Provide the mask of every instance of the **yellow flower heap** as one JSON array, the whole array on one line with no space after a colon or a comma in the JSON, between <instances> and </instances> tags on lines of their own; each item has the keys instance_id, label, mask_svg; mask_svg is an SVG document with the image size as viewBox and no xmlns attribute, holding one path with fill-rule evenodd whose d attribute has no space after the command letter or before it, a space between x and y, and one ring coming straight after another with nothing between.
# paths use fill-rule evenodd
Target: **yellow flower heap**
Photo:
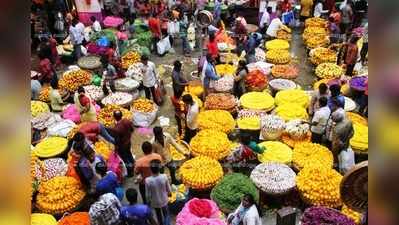
<instances>
[{"instance_id":1,"label":"yellow flower heap","mask_svg":"<svg viewBox=\"0 0 399 225\"><path fill-rule=\"evenodd\" d=\"M56 225L58 224L56 219L55 219L53 215L41 213L32 213L31 216L31 225Z\"/></svg>"},{"instance_id":2,"label":"yellow flower heap","mask_svg":"<svg viewBox=\"0 0 399 225\"><path fill-rule=\"evenodd\" d=\"M111 105L106 105L105 107L101 109L97 116L98 121L104 125L105 126L114 126L116 123L115 119L113 117L113 112L119 110L122 112L122 116L127 119L130 120L132 119L132 112L120 106L116 105L113 105L109 104Z\"/></svg>"},{"instance_id":3,"label":"yellow flower heap","mask_svg":"<svg viewBox=\"0 0 399 225\"><path fill-rule=\"evenodd\" d=\"M130 66L140 61L140 54L134 51L130 51L121 58L122 62L122 68L124 69L128 69L129 67Z\"/></svg>"},{"instance_id":4,"label":"yellow flower heap","mask_svg":"<svg viewBox=\"0 0 399 225\"><path fill-rule=\"evenodd\" d=\"M58 176L48 181L41 183L38 191L37 200L37 208L42 212L53 214L62 214L73 209L78 205L85 195L85 193L81 185L75 178L66 176Z\"/></svg>"},{"instance_id":5,"label":"yellow flower heap","mask_svg":"<svg viewBox=\"0 0 399 225\"><path fill-rule=\"evenodd\" d=\"M92 77L90 72L83 70L76 70L72 71L69 71L63 74L62 78L59 81L59 88L70 92L75 92L78 88L79 86L83 86L88 85L91 83Z\"/></svg>"},{"instance_id":6,"label":"yellow flower heap","mask_svg":"<svg viewBox=\"0 0 399 225\"><path fill-rule=\"evenodd\" d=\"M299 169L302 169L308 166L319 166L323 167L332 168L333 164L333 156L330 150L327 148L321 145L313 143L309 143L303 142L304 143L299 143L295 145L293 152L292 160L294 165Z\"/></svg>"},{"instance_id":7,"label":"yellow flower heap","mask_svg":"<svg viewBox=\"0 0 399 225\"><path fill-rule=\"evenodd\" d=\"M219 64L221 65L217 65L215 66L216 72L217 74L221 76L228 75L234 75L236 73L236 69L237 69L234 65L226 64Z\"/></svg>"},{"instance_id":8,"label":"yellow flower heap","mask_svg":"<svg viewBox=\"0 0 399 225\"><path fill-rule=\"evenodd\" d=\"M323 28L327 27L328 21L325 19L318 17L311 17L313 18L309 18L305 20L305 27L319 27Z\"/></svg>"},{"instance_id":9,"label":"yellow flower heap","mask_svg":"<svg viewBox=\"0 0 399 225\"><path fill-rule=\"evenodd\" d=\"M190 145L192 149L193 156L200 156L198 155L206 156L218 160L222 159L229 155L231 150L230 148L231 144L226 134L220 131L207 129L208 130L202 130L190 141Z\"/></svg>"},{"instance_id":10,"label":"yellow flower heap","mask_svg":"<svg viewBox=\"0 0 399 225\"><path fill-rule=\"evenodd\" d=\"M49 107L45 102L39 101L31 101L31 116L34 117L35 117L42 113L48 112L50 111Z\"/></svg>"},{"instance_id":11,"label":"yellow flower heap","mask_svg":"<svg viewBox=\"0 0 399 225\"><path fill-rule=\"evenodd\" d=\"M183 183L188 186L194 189L207 189L211 188L216 185L216 184L223 176L223 171L222 167L218 161L214 159L204 156L198 156L183 163L179 170L179 173Z\"/></svg>"},{"instance_id":12,"label":"yellow flower heap","mask_svg":"<svg viewBox=\"0 0 399 225\"><path fill-rule=\"evenodd\" d=\"M204 89L201 83L190 81L188 85L185 88L186 95L188 93L190 93L191 95L200 96L201 96L204 90ZM184 96L184 95L185 94L181 95Z\"/></svg>"},{"instance_id":13,"label":"yellow flower heap","mask_svg":"<svg viewBox=\"0 0 399 225\"><path fill-rule=\"evenodd\" d=\"M258 144L261 146L266 148L266 149L263 154L258 155L258 160L263 163L270 162L277 162L286 164L290 164L292 160L292 151L290 147L278 141L268 141Z\"/></svg>"},{"instance_id":14,"label":"yellow flower heap","mask_svg":"<svg viewBox=\"0 0 399 225\"><path fill-rule=\"evenodd\" d=\"M337 53L334 51L330 49L322 47L318 47L313 50L313 54L311 55L310 60L313 64L318 65L322 63L327 63L325 62L333 63L337 62Z\"/></svg>"},{"instance_id":15,"label":"yellow flower heap","mask_svg":"<svg viewBox=\"0 0 399 225\"><path fill-rule=\"evenodd\" d=\"M281 49L285 50L289 49L290 46L288 41L280 39L273 39L275 40L267 41L265 45L265 46L267 50L272 50Z\"/></svg>"},{"instance_id":16,"label":"yellow flower heap","mask_svg":"<svg viewBox=\"0 0 399 225\"><path fill-rule=\"evenodd\" d=\"M304 31L303 36L302 36L305 42L306 41L310 39L310 38L315 36L324 37L328 35L326 28L316 27L306 27Z\"/></svg>"},{"instance_id":17,"label":"yellow flower heap","mask_svg":"<svg viewBox=\"0 0 399 225\"><path fill-rule=\"evenodd\" d=\"M108 160L113 150L111 144L102 140L98 141L97 141L94 146L95 152L103 157L105 161L109 161Z\"/></svg>"},{"instance_id":18,"label":"yellow flower heap","mask_svg":"<svg viewBox=\"0 0 399 225\"><path fill-rule=\"evenodd\" d=\"M273 64L286 64L290 62L291 60L291 56L289 51L285 49L275 49L267 51L266 56L266 61Z\"/></svg>"},{"instance_id":19,"label":"yellow flower heap","mask_svg":"<svg viewBox=\"0 0 399 225\"><path fill-rule=\"evenodd\" d=\"M352 219L353 219L356 224L360 224L362 218L362 214L351 209L347 206L344 204L341 210L341 213Z\"/></svg>"},{"instance_id":20,"label":"yellow flower heap","mask_svg":"<svg viewBox=\"0 0 399 225\"><path fill-rule=\"evenodd\" d=\"M141 98L134 101L133 101L132 105L132 109L136 111L145 112L153 112L155 110L154 103L153 101L143 98Z\"/></svg>"},{"instance_id":21,"label":"yellow flower heap","mask_svg":"<svg viewBox=\"0 0 399 225\"><path fill-rule=\"evenodd\" d=\"M340 207L342 204L340 193L340 184L342 179L342 175L338 173L338 172L331 168L320 166L309 166L302 169L298 174L296 178L297 187L302 197L305 202L312 205L329 207L334 208Z\"/></svg>"},{"instance_id":22,"label":"yellow flower heap","mask_svg":"<svg viewBox=\"0 0 399 225\"><path fill-rule=\"evenodd\" d=\"M222 110L207 110L199 113L197 120L198 121L198 125L201 130L208 129L216 130L221 131L227 133L233 130L235 126L235 122L232 116L228 111Z\"/></svg>"},{"instance_id":23,"label":"yellow flower heap","mask_svg":"<svg viewBox=\"0 0 399 225\"><path fill-rule=\"evenodd\" d=\"M274 106L274 100L272 96L271 95L264 92L250 92L241 96L240 101L241 105L245 108L250 109L263 110L270 111Z\"/></svg>"},{"instance_id":24,"label":"yellow flower heap","mask_svg":"<svg viewBox=\"0 0 399 225\"><path fill-rule=\"evenodd\" d=\"M300 105L305 108L309 105L309 96L305 91L301 90L293 89L289 89L291 90L283 90L278 92L275 97L275 102L277 106L290 103Z\"/></svg>"},{"instance_id":25,"label":"yellow flower heap","mask_svg":"<svg viewBox=\"0 0 399 225\"><path fill-rule=\"evenodd\" d=\"M259 117L253 116L255 117L242 117L237 119L237 125L240 129L249 130L259 130L260 128L260 117Z\"/></svg>"},{"instance_id":26,"label":"yellow flower heap","mask_svg":"<svg viewBox=\"0 0 399 225\"><path fill-rule=\"evenodd\" d=\"M320 78L324 79L328 79L339 78L343 73L344 72L342 68L334 63L322 63L316 67L315 74Z\"/></svg>"},{"instance_id":27,"label":"yellow flower heap","mask_svg":"<svg viewBox=\"0 0 399 225\"><path fill-rule=\"evenodd\" d=\"M306 109L302 105L290 103L286 103L286 104L279 105L275 110L276 114L282 118L286 121L289 121L295 119L302 119L306 120L308 119L308 115Z\"/></svg>"},{"instance_id":28,"label":"yellow flower heap","mask_svg":"<svg viewBox=\"0 0 399 225\"><path fill-rule=\"evenodd\" d=\"M35 155L39 157L46 158L55 156L63 152L65 149L67 145L67 139L62 137L48 137L38 144L37 144L33 150Z\"/></svg>"},{"instance_id":29,"label":"yellow flower heap","mask_svg":"<svg viewBox=\"0 0 399 225\"><path fill-rule=\"evenodd\" d=\"M353 124L363 125L368 126L368 122L367 119L356 113L350 112L346 112L346 116L351 120Z\"/></svg>"},{"instance_id":30,"label":"yellow flower heap","mask_svg":"<svg viewBox=\"0 0 399 225\"><path fill-rule=\"evenodd\" d=\"M358 123L354 123L353 125L354 131L354 136L351 138L350 143L350 144L352 148L353 149L360 152L367 152L368 148L368 127L367 125L363 125Z\"/></svg>"}]
</instances>

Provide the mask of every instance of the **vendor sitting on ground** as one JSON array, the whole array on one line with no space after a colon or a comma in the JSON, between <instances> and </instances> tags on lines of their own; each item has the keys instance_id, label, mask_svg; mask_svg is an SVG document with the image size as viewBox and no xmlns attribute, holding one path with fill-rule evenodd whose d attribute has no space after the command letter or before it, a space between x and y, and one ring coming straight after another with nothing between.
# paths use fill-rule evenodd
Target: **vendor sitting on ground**
<instances>
[{"instance_id":1,"label":"vendor sitting on ground","mask_svg":"<svg viewBox=\"0 0 399 225\"><path fill-rule=\"evenodd\" d=\"M62 111L65 104L60 93L59 92L58 87L58 83L55 81L51 81L50 84L49 95L50 103L52 111L56 112L60 112Z\"/></svg>"},{"instance_id":2,"label":"vendor sitting on ground","mask_svg":"<svg viewBox=\"0 0 399 225\"><path fill-rule=\"evenodd\" d=\"M263 154L263 153L266 149L264 146L260 147L260 146L255 143L257 142L252 141L250 135L246 134L247 133L244 133L240 134L240 142L239 146L236 147L226 159L228 163L237 163L237 168L246 167L241 164L245 164L249 162L257 159L257 154ZM234 165L233 168L235 167Z\"/></svg>"}]
</instances>

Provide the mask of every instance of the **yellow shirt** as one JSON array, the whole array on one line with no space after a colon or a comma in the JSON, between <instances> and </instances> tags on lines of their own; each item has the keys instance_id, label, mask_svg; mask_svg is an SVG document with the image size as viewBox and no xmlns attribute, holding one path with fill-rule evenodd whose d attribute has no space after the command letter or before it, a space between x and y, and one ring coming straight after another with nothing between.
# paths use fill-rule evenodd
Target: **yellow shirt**
<instances>
[{"instance_id":1,"label":"yellow shirt","mask_svg":"<svg viewBox=\"0 0 399 225\"><path fill-rule=\"evenodd\" d=\"M311 12L313 4L313 0L301 0L301 11L300 15L303 16L309 17L311 14Z\"/></svg>"}]
</instances>

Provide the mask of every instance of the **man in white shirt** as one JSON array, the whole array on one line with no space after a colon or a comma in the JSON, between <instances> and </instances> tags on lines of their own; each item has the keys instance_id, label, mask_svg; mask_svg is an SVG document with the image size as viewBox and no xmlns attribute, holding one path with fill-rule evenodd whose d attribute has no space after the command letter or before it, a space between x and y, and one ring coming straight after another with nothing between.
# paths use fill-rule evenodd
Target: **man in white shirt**
<instances>
[{"instance_id":1,"label":"man in white shirt","mask_svg":"<svg viewBox=\"0 0 399 225\"><path fill-rule=\"evenodd\" d=\"M267 7L267 10L264 11L259 23L259 27L261 28L261 33L264 34L267 29L268 25L269 27L270 21L270 14L272 13L272 9L271 7Z\"/></svg>"},{"instance_id":2,"label":"man in white shirt","mask_svg":"<svg viewBox=\"0 0 399 225\"><path fill-rule=\"evenodd\" d=\"M323 3L319 0L317 1L316 2L316 3L314 11L314 17L320 17L323 15L321 14L328 13L328 10L323 10Z\"/></svg>"},{"instance_id":3,"label":"man in white shirt","mask_svg":"<svg viewBox=\"0 0 399 225\"><path fill-rule=\"evenodd\" d=\"M312 142L317 143L322 143L322 138L326 130L327 123L331 113L331 111L327 105L328 101L326 97L322 97L320 98L319 99L319 104L320 108L315 112L311 122Z\"/></svg>"},{"instance_id":4,"label":"man in white shirt","mask_svg":"<svg viewBox=\"0 0 399 225\"><path fill-rule=\"evenodd\" d=\"M184 139L187 143L190 143L191 139L196 135L198 127L198 123L197 119L199 112L199 108L198 104L194 101L191 95L187 94L185 95L184 95L182 99L184 103L188 106L188 111L186 117L186 133Z\"/></svg>"},{"instance_id":5,"label":"man in white shirt","mask_svg":"<svg viewBox=\"0 0 399 225\"><path fill-rule=\"evenodd\" d=\"M72 24L69 29L70 37L71 44L74 46L74 50L75 58L77 61L82 55L81 46L84 39L84 24L80 25L81 24L75 17L72 22ZM83 25L83 29L80 27Z\"/></svg>"},{"instance_id":6,"label":"man in white shirt","mask_svg":"<svg viewBox=\"0 0 399 225\"><path fill-rule=\"evenodd\" d=\"M284 25L280 19L280 18L276 17L278 18L274 18L271 22L268 28L267 29L266 33L269 37L274 38L277 36L277 31Z\"/></svg>"},{"instance_id":7,"label":"man in white shirt","mask_svg":"<svg viewBox=\"0 0 399 225\"><path fill-rule=\"evenodd\" d=\"M155 85L157 81L156 73L157 75L157 73L155 64L153 62L149 61L148 56L144 55L141 58L142 66L141 71L142 69L143 77L142 81L144 86L145 94L147 99L151 99L151 94L154 101L155 103Z\"/></svg>"},{"instance_id":8,"label":"man in white shirt","mask_svg":"<svg viewBox=\"0 0 399 225\"><path fill-rule=\"evenodd\" d=\"M96 17L92 16L91 16L90 20L92 21L92 30L95 32L100 32L102 29L100 24L99 21L97 21Z\"/></svg>"}]
</instances>

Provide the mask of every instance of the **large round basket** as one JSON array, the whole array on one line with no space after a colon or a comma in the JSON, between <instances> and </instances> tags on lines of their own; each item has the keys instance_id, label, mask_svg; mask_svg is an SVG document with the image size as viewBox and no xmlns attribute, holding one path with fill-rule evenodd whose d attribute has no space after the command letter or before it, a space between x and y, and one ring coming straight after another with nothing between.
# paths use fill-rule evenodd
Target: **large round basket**
<instances>
[{"instance_id":1,"label":"large round basket","mask_svg":"<svg viewBox=\"0 0 399 225\"><path fill-rule=\"evenodd\" d=\"M340 189L342 201L350 208L356 211L363 212L368 209L368 161L365 161L355 165L351 170L346 173L341 182Z\"/></svg>"},{"instance_id":2,"label":"large round basket","mask_svg":"<svg viewBox=\"0 0 399 225\"><path fill-rule=\"evenodd\" d=\"M248 33L252 33L257 31L258 30L258 26L257 26L253 24L247 24L246 28L248 32Z\"/></svg>"},{"instance_id":3,"label":"large round basket","mask_svg":"<svg viewBox=\"0 0 399 225\"><path fill-rule=\"evenodd\" d=\"M210 25L213 21L213 15L210 11L204 10L203 10L199 12L197 18L198 24L203 27L206 27Z\"/></svg>"},{"instance_id":4,"label":"large round basket","mask_svg":"<svg viewBox=\"0 0 399 225\"><path fill-rule=\"evenodd\" d=\"M186 142L182 140L181 140L177 143L183 145L186 151L187 151L190 155L192 151L190 145ZM175 166L180 167L184 162L188 160L188 159L186 156L184 159L180 160L173 160L173 162L177 165Z\"/></svg>"},{"instance_id":5,"label":"large round basket","mask_svg":"<svg viewBox=\"0 0 399 225\"><path fill-rule=\"evenodd\" d=\"M100 57L95 55L90 55L86 56L79 58L78 63L77 61L78 66L82 69L86 69L91 70L99 68L102 64L101 65Z\"/></svg>"}]
</instances>

